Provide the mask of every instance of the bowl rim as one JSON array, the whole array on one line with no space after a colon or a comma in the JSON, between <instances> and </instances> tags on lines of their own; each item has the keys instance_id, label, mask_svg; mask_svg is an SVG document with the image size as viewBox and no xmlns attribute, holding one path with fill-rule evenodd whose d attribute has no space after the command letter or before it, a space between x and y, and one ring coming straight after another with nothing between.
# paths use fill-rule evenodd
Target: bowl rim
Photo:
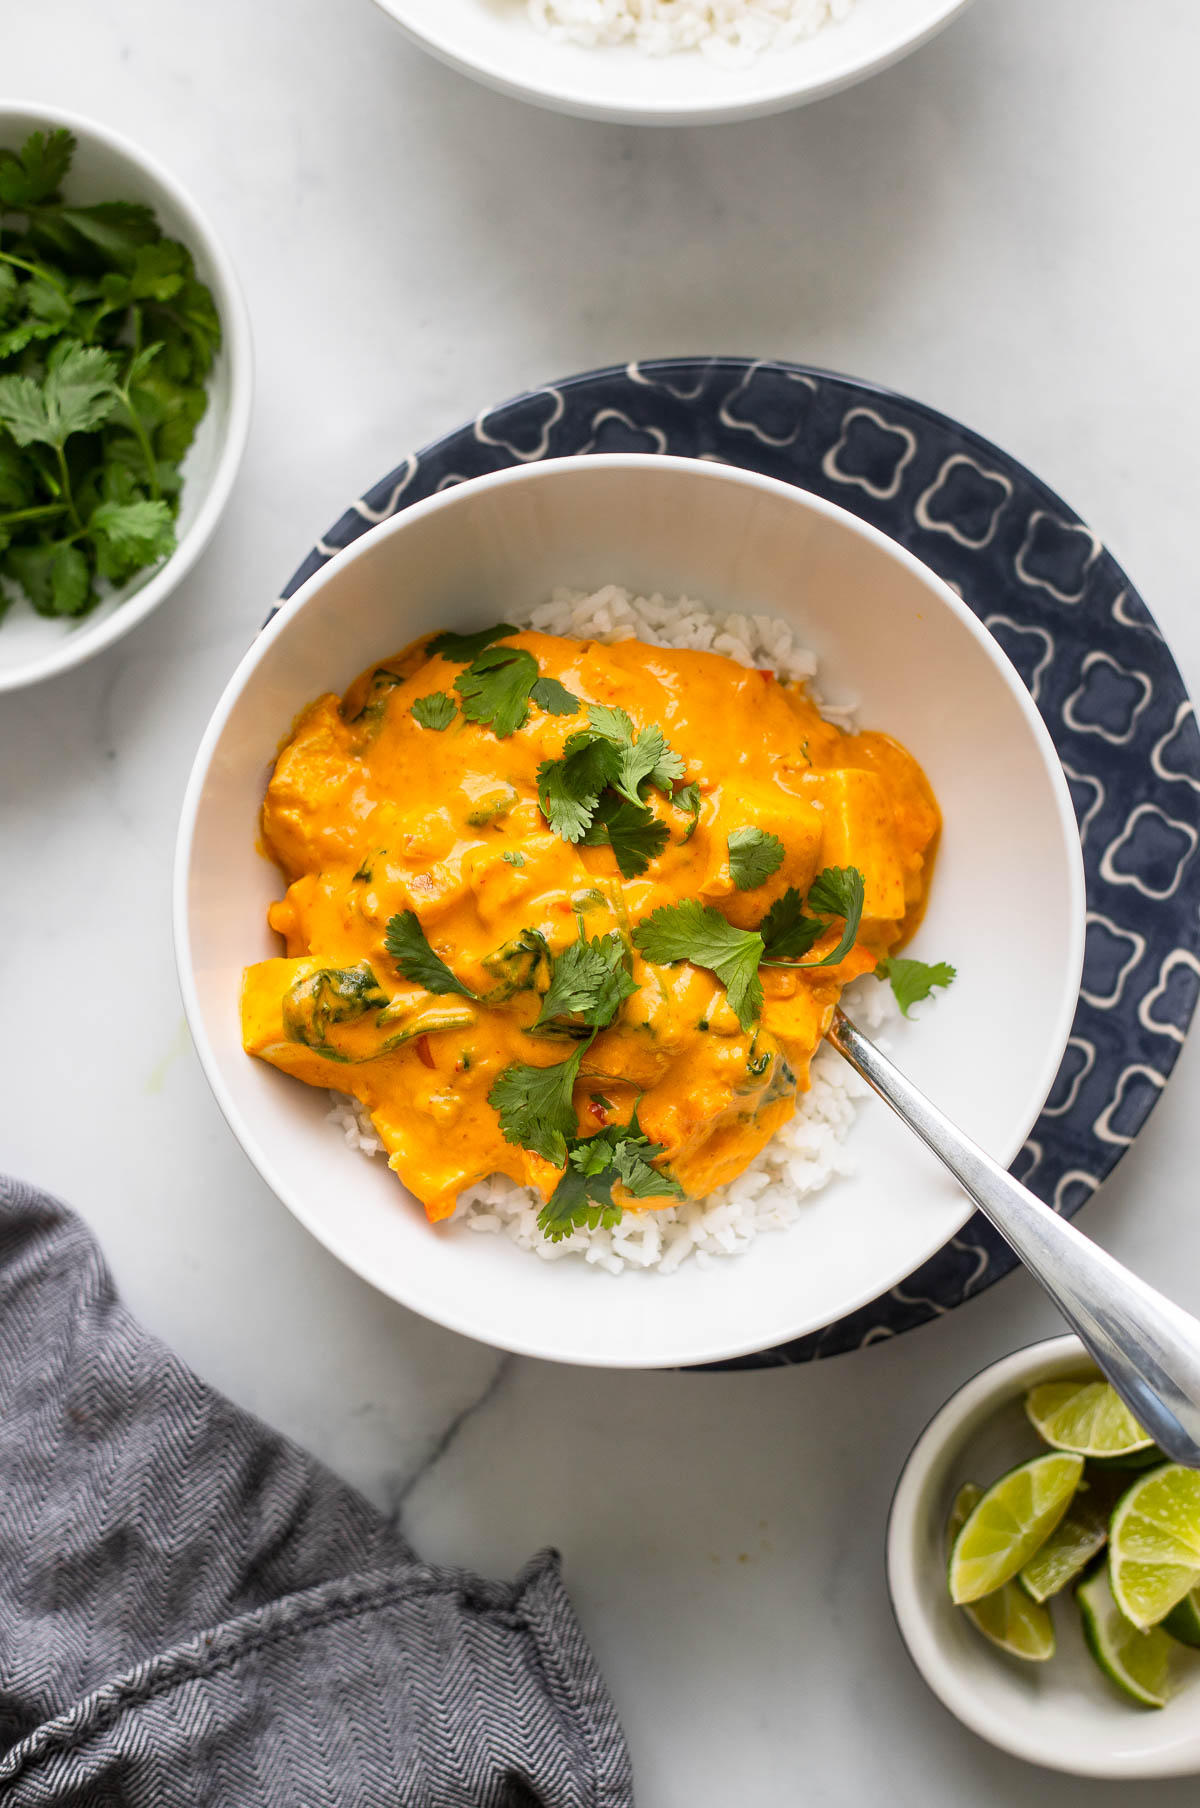
<instances>
[{"instance_id":1,"label":"bowl rim","mask_svg":"<svg viewBox=\"0 0 1200 1808\"><path fill-rule=\"evenodd\" d=\"M1145 1751L1104 1754L1094 1758L1081 1746L1060 1746L1029 1733L1021 1724L996 1711L943 1652L928 1612L928 1578L920 1572L915 1550L930 1504L922 1498L931 1471L947 1453L966 1440L988 1414L1038 1380L1056 1378L1080 1367L1098 1367L1078 1336L1069 1333L1029 1344L988 1364L960 1386L938 1408L916 1440L899 1474L890 1506L885 1540L888 1593L897 1630L915 1668L944 1707L981 1739L1029 1763L1066 1774L1113 1780L1191 1775L1200 1771L1200 1734L1186 1746L1177 1741L1158 1757Z\"/></svg>"},{"instance_id":2,"label":"bowl rim","mask_svg":"<svg viewBox=\"0 0 1200 1808\"><path fill-rule=\"evenodd\" d=\"M533 74L518 75L505 64L465 56L452 40L434 24L413 19L408 0L375 0L376 5L413 41L448 66L508 96L555 111L589 119L656 127L715 124L765 116L829 96L885 70L933 38L970 4L972 0L933 0L935 9L923 25L890 33L875 50L843 59L818 80L766 79L758 90L727 101L645 103L635 100L600 101L591 90L541 81Z\"/></svg>"},{"instance_id":3,"label":"bowl rim","mask_svg":"<svg viewBox=\"0 0 1200 1808\"><path fill-rule=\"evenodd\" d=\"M207 215L185 187L151 155L121 133L90 117L38 101L6 98L0 101L0 133L14 120L38 120L33 129L67 128L83 143L90 137L143 171L168 196L187 221L187 233L210 266L230 376L228 414L212 476L196 516L166 563L136 592L99 623L82 626L58 646L23 665L0 670L0 694L20 690L74 668L115 642L147 617L186 576L204 550L229 499L248 439L253 387L253 346L247 306L232 262Z\"/></svg>"},{"instance_id":4,"label":"bowl rim","mask_svg":"<svg viewBox=\"0 0 1200 1808\"><path fill-rule=\"evenodd\" d=\"M172 909L176 964L185 1014L200 1063L227 1124L267 1185L321 1244L361 1278L405 1306L454 1331L480 1340L467 1315L443 1306L431 1311L405 1284L405 1274L380 1275L278 1175L273 1162L223 1078L207 1034L191 948L189 896L196 825L215 751L230 715L269 649L317 594L350 563L364 557L379 535L395 536L417 518L454 507L466 491L493 490L544 480L549 473L596 468L682 471L698 482L729 482L803 503L879 548L928 585L977 642L1026 717L1050 781L1067 858L1069 892L1069 977L1032 1093L1034 1103L998 1158L1007 1166L1020 1150L1053 1084L1071 1030L1083 965L1086 919L1083 858L1069 788L1049 732L1017 672L980 621L947 584L898 542L838 505L797 486L738 467L658 453L590 454L528 463L480 475L413 504L364 533L317 570L277 610L247 650L221 693L197 750L183 797L174 861ZM490 1334L485 1341L517 1354L602 1368L646 1368L719 1362L741 1356L818 1327L805 1326L798 1330L776 1327L752 1338L715 1339L705 1353L647 1359L573 1353L567 1356L517 1328L502 1340ZM907 1260L902 1271L839 1306L838 1313L854 1310L905 1279L932 1251ZM955 1235L974 1210L965 1193Z\"/></svg>"}]
</instances>

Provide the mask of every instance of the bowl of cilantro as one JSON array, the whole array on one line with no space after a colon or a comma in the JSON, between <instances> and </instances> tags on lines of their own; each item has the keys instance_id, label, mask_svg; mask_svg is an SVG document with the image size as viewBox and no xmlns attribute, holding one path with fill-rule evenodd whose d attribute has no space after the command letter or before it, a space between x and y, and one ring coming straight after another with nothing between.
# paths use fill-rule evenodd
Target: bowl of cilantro
<instances>
[{"instance_id":1,"label":"bowl of cilantro","mask_svg":"<svg viewBox=\"0 0 1200 1808\"><path fill-rule=\"evenodd\" d=\"M229 495L242 456L249 422L252 364L248 320L233 268L205 217L178 183L140 150L99 124L35 106L0 104L0 692L39 682L90 658L146 618L183 578L205 546Z\"/></svg>"},{"instance_id":2,"label":"bowl of cilantro","mask_svg":"<svg viewBox=\"0 0 1200 1808\"><path fill-rule=\"evenodd\" d=\"M686 720L712 719L711 756L689 753L738 811L762 795L740 715L717 732L712 676L679 676L664 650L703 646L771 688L805 681L825 718L884 728L921 763L944 821L926 912L901 965L957 968L934 967L892 1010L887 979L864 974L864 1028L885 1008L889 1050L914 1083L1004 1165L1015 1158L1051 1089L1075 1014L1084 937L1083 865L1069 790L1048 732L1014 666L958 596L904 547L822 497L736 467L652 453L551 458L469 480L414 503L352 543L285 601L233 675L200 745L184 801L174 877L176 953L191 1036L221 1110L266 1184L337 1258L407 1307L483 1342L545 1359L626 1368L708 1363L779 1345L824 1326L894 1287L962 1229L970 1204L918 1142L877 1100L842 1098L844 1063L823 1049L814 1085L761 1151L772 1172L750 1198L747 1170L686 1200L650 1189L642 1120L590 1135L588 1054L628 997L605 959L564 1006L565 953L542 1000L576 1015L576 1053L547 1068L545 1043L524 1042L502 1074L484 1030L489 1002L463 963L493 946L501 1000L545 985L544 943L571 940L559 877L573 821L591 879L568 908L611 908L678 1010L671 1026L652 1014L652 980L634 960L623 1085L646 1081L638 1062L718 1030L731 1050L760 1009L758 967L780 957L784 906L732 908L763 876L737 867L750 850L732 835L723 917L684 889L663 912L654 861L687 858L695 886L725 858L721 829L677 762ZM286 959L312 950L275 910L288 877L263 853L264 787L303 711L308 751L274 786L274 821L291 823L299 867L314 849L322 873L305 894L335 927L337 967L310 974L325 1033L297 993L286 1020L248 1011L264 1036L244 1042L238 1001L267 1000ZM289 1056L333 1048L333 1061L380 1063L398 1147L472 1176L434 1223L360 1120ZM544 1200L471 1189L496 1116L506 1143L545 1156L540 1176L582 1218L569 1238L522 1230ZM570 757L537 765L536 736L567 733L580 688L557 681L587 660L591 700ZM582 645L553 668L504 640L520 622ZM854 853L869 855L869 830L846 840L845 895L821 904L851 931ZM611 1189L613 1167L635 1199L612 1226L581 1211ZM694 1123L707 1069L674 1068L679 1114ZM384 1022L377 986L404 989L429 1019ZM394 742L390 725L409 670L430 678ZM431 943L394 901L397 886L425 905ZM381 794L368 764L378 731L390 775ZM760 730L785 748L787 725L764 709ZM786 848L756 842L771 871ZM531 932L508 941L513 909ZM421 637L415 667L395 655ZM370 856L338 838L363 832ZM644 718L654 687L662 720ZM278 1050L279 1068L246 1050Z\"/></svg>"}]
</instances>

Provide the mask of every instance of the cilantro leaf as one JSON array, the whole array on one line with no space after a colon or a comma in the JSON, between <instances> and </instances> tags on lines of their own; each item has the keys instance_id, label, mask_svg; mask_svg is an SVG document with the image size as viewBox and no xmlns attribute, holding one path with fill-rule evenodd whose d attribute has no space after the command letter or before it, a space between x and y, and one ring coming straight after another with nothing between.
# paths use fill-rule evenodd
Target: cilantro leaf
<instances>
[{"instance_id":1,"label":"cilantro leaf","mask_svg":"<svg viewBox=\"0 0 1200 1808\"><path fill-rule=\"evenodd\" d=\"M29 545L12 545L5 554L5 571L20 587L37 613L49 617L63 616L72 617L84 614L93 602L87 559L78 546L60 542L40 542Z\"/></svg>"},{"instance_id":2,"label":"cilantro leaf","mask_svg":"<svg viewBox=\"0 0 1200 1808\"><path fill-rule=\"evenodd\" d=\"M735 887L740 890L752 889L762 885L778 870L785 857L784 844L775 836L757 827L746 827L734 831L728 838L730 872Z\"/></svg>"},{"instance_id":3,"label":"cilantro leaf","mask_svg":"<svg viewBox=\"0 0 1200 1808\"><path fill-rule=\"evenodd\" d=\"M577 1138L570 1144L564 1176L537 1218L539 1226L550 1241L558 1241L578 1228L610 1227L620 1220L623 1209L612 1200L613 1186L619 1182L636 1198L683 1198L683 1189L673 1177L651 1166L653 1159L664 1152L664 1146L655 1144L640 1130L636 1109L629 1124L609 1126L590 1137Z\"/></svg>"},{"instance_id":4,"label":"cilantro leaf","mask_svg":"<svg viewBox=\"0 0 1200 1808\"><path fill-rule=\"evenodd\" d=\"M574 1149L562 1177L549 1199L539 1212L537 1223L547 1241L559 1242L577 1229L611 1228L621 1221L623 1210L612 1200L612 1187L617 1177L615 1169L607 1163L595 1173L576 1163Z\"/></svg>"},{"instance_id":5,"label":"cilantro leaf","mask_svg":"<svg viewBox=\"0 0 1200 1808\"><path fill-rule=\"evenodd\" d=\"M545 1068L517 1062L504 1070L493 1085L487 1100L499 1114L501 1131L507 1141L529 1148L559 1168L567 1163L567 1139L577 1135L578 1121L573 1102L573 1092L584 1054L590 1045L590 1036L563 1062Z\"/></svg>"},{"instance_id":6,"label":"cilantro leaf","mask_svg":"<svg viewBox=\"0 0 1200 1808\"><path fill-rule=\"evenodd\" d=\"M610 844L622 877L626 879L637 877L647 869L651 861L661 854L669 838L668 827L647 808L610 795L600 801L591 827L582 839L589 845Z\"/></svg>"},{"instance_id":7,"label":"cilantro leaf","mask_svg":"<svg viewBox=\"0 0 1200 1808\"><path fill-rule=\"evenodd\" d=\"M577 713L582 705L580 699L553 677L541 676L533 684L530 694L532 702L547 713L558 715L572 715Z\"/></svg>"},{"instance_id":8,"label":"cilantro leaf","mask_svg":"<svg viewBox=\"0 0 1200 1808\"><path fill-rule=\"evenodd\" d=\"M430 657L440 656L449 661L464 663L471 663L479 653L496 641L517 634L520 630L511 624L503 622L471 634L462 635L451 631L444 631L435 636L428 644L426 651Z\"/></svg>"},{"instance_id":9,"label":"cilantro leaf","mask_svg":"<svg viewBox=\"0 0 1200 1808\"><path fill-rule=\"evenodd\" d=\"M544 1032L573 1034L609 1026L624 1000L638 990L625 965L624 949L618 937L611 935L588 940L581 938L554 957L550 983L532 1033Z\"/></svg>"},{"instance_id":10,"label":"cilantro leaf","mask_svg":"<svg viewBox=\"0 0 1200 1808\"><path fill-rule=\"evenodd\" d=\"M804 899L796 888L790 886L765 915L759 927L768 957L781 961L794 961L804 955L830 927L825 919L804 915Z\"/></svg>"},{"instance_id":11,"label":"cilantro leaf","mask_svg":"<svg viewBox=\"0 0 1200 1808\"><path fill-rule=\"evenodd\" d=\"M889 956L879 962L875 970L878 977L888 979L903 1015L909 1017L911 1006L928 998L935 987L946 988L952 984L957 975L956 967L944 962L929 964L909 957Z\"/></svg>"},{"instance_id":12,"label":"cilantro leaf","mask_svg":"<svg viewBox=\"0 0 1200 1808\"><path fill-rule=\"evenodd\" d=\"M104 501L91 511L88 522L88 532L96 547L96 567L100 575L116 582L122 582L140 569L168 556L175 548L176 540L171 510L163 500L138 499L123 503Z\"/></svg>"},{"instance_id":13,"label":"cilantro leaf","mask_svg":"<svg viewBox=\"0 0 1200 1808\"><path fill-rule=\"evenodd\" d=\"M651 1143L644 1135L637 1135L617 1143L614 1149L613 1162L622 1183L630 1194L638 1198L665 1197L684 1198L684 1189L673 1176L653 1167L651 1160L664 1152L664 1146ZM632 1124L636 1126L636 1113Z\"/></svg>"},{"instance_id":14,"label":"cilantro leaf","mask_svg":"<svg viewBox=\"0 0 1200 1808\"><path fill-rule=\"evenodd\" d=\"M421 726L433 730L442 731L449 727L457 714L457 706L451 697L443 692L432 692L414 701L411 707L411 714Z\"/></svg>"},{"instance_id":15,"label":"cilantro leaf","mask_svg":"<svg viewBox=\"0 0 1200 1808\"><path fill-rule=\"evenodd\" d=\"M729 1002L744 1030L750 1030L762 1011L763 993L757 970L765 950L760 932L743 930L729 923L715 908L690 899L677 905L660 907L638 925L632 940L648 961L661 966L686 961L713 971L725 986Z\"/></svg>"},{"instance_id":16,"label":"cilantro leaf","mask_svg":"<svg viewBox=\"0 0 1200 1808\"><path fill-rule=\"evenodd\" d=\"M41 442L61 450L70 434L92 430L108 418L117 406L116 359L98 347L86 347L74 340L64 341L53 351L42 383L26 375L0 376L0 420L19 447Z\"/></svg>"},{"instance_id":17,"label":"cilantro leaf","mask_svg":"<svg viewBox=\"0 0 1200 1808\"><path fill-rule=\"evenodd\" d=\"M505 862L516 868L522 867L526 864L525 857L521 852L509 850L503 853L502 858Z\"/></svg>"},{"instance_id":18,"label":"cilantro leaf","mask_svg":"<svg viewBox=\"0 0 1200 1808\"><path fill-rule=\"evenodd\" d=\"M640 787L647 782L669 792L675 781L684 777L685 766L682 758L667 745L661 729L655 724L647 725L635 738L631 719L624 709L589 703L588 710L592 731L610 741L617 750L617 767L612 783L614 789L634 805L642 802Z\"/></svg>"},{"instance_id":19,"label":"cilantro leaf","mask_svg":"<svg viewBox=\"0 0 1200 1808\"><path fill-rule=\"evenodd\" d=\"M684 846L692 838L698 825L701 800L699 785L694 782L674 792L671 800L676 808L691 816L692 820L683 837Z\"/></svg>"},{"instance_id":20,"label":"cilantro leaf","mask_svg":"<svg viewBox=\"0 0 1200 1808\"><path fill-rule=\"evenodd\" d=\"M620 746L631 746L633 738L633 723L627 712L619 707L589 703L588 708L589 721L592 732Z\"/></svg>"},{"instance_id":21,"label":"cilantro leaf","mask_svg":"<svg viewBox=\"0 0 1200 1808\"><path fill-rule=\"evenodd\" d=\"M8 437L0 433L0 509L21 510L29 504L35 492L35 480L28 463Z\"/></svg>"},{"instance_id":22,"label":"cilantro leaf","mask_svg":"<svg viewBox=\"0 0 1200 1808\"><path fill-rule=\"evenodd\" d=\"M26 140L19 153L0 148L0 205L7 209L23 211L52 200L69 168L76 145L75 136L61 127L47 134L36 130Z\"/></svg>"},{"instance_id":23,"label":"cilantro leaf","mask_svg":"<svg viewBox=\"0 0 1200 1808\"><path fill-rule=\"evenodd\" d=\"M853 867L842 868L830 867L819 873L810 887L807 902L811 910L841 916L845 919L843 934L837 946L814 966L835 966L850 953L856 941L865 901L865 880L860 870Z\"/></svg>"},{"instance_id":24,"label":"cilantro leaf","mask_svg":"<svg viewBox=\"0 0 1200 1808\"><path fill-rule=\"evenodd\" d=\"M486 648L453 682L462 699L462 711L465 718L490 726L497 738L506 738L526 722L531 690L538 677L537 663L532 654L522 649L499 645Z\"/></svg>"},{"instance_id":25,"label":"cilantro leaf","mask_svg":"<svg viewBox=\"0 0 1200 1808\"><path fill-rule=\"evenodd\" d=\"M69 253L81 238L87 246L115 265L123 267L135 260L138 247L159 240L160 234L152 210L142 204L123 201L109 201L81 207L64 206L57 211L57 219L68 231L55 230L49 235ZM45 237L51 222L39 216L38 231Z\"/></svg>"},{"instance_id":26,"label":"cilantro leaf","mask_svg":"<svg viewBox=\"0 0 1200 1808\"><path fill-rule=\"evenodd\" d=\"M386 926L384 944L403 976L432 993L441 995L454 993L473 1000L477 995L462 983L434 952L415 913L410 909L391 917Z\"/></svg>"},{"instance_id":27,"label":"cilantro leaf","mask_svg":"<svg viewBox=\"0 0 1200 1808\"><path fill-rule=\"evenodd\" d=\"M567 738L560 758L543 762L538 768L537 777L539 804L552 830L567 842L580 842L589 828L601 795L615 773L616 757L610 744L581 731Z\"/></svg>"}]
</instances>

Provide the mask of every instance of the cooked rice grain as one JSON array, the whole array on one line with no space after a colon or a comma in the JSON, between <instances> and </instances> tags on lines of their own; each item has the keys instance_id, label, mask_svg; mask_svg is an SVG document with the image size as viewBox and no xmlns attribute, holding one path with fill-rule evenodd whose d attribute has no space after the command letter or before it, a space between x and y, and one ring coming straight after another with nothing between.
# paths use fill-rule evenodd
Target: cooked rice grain
<instances>
[{"instance_id":1,"label":"cooked rice grain","mask_svg":"<svg viewBox=\"0 0 1200 1808\"><path fill-rule=\"evenodd\" d=\"M854 0L527 0L527 10L535 26L552 38L591 47L629 43L645 54L657 56L695 49L714 62L728 67L747 66L766 50L784 50L809 37L825 25L846 18Z\"/></svg>"}]
</instances>

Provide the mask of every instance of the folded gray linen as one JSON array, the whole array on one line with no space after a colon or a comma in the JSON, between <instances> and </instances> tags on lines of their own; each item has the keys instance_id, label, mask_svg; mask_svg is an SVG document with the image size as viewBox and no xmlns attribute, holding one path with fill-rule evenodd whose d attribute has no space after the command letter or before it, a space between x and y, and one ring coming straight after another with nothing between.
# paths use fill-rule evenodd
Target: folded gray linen
<instances>
[{"instance_id":1,"label":"folded gray linen","mask_svg":"<svg viewBox=\"0 0 1200 1808\"><path fill-rule=\"evenodd\" d=\"M562 1587L556 1554L542 1553L509 1586L422 1564L385 1518L309 1456L207 1387L122 1308L92 1237L61 1203L20 1183L0 1179L0 1805L11 1808L453 1808L623 1808L633 1800L627 1750L614 1710Z\"/></svg>"}]
</instances>

